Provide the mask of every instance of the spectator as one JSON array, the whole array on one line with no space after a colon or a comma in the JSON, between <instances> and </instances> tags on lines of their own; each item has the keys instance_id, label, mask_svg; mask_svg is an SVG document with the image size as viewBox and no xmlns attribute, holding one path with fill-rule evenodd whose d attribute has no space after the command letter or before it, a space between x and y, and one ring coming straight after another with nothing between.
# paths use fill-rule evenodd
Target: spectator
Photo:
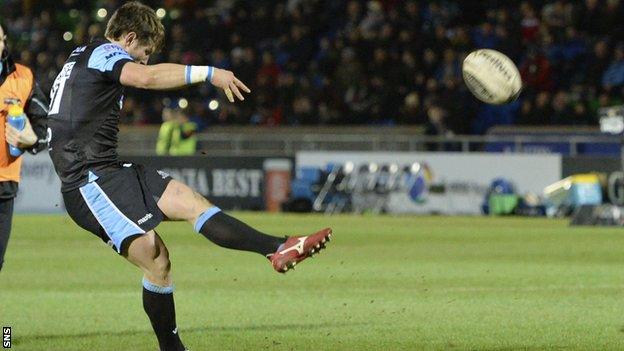
<instances>
[{"instance_id":1,"label":"spectator","mask_svg":"<svg viewBox=\"0 0 624 351\"><path fill-rule=\"evenodd\" d=\"M538 93L535 99L534 111L532 120L542 125L548 124L551 116L553 112L551 105L551 95L548 91L543 91Z\"/></svg>"},{"instance_id":2,"label":"spectator","mask_svg":"<svg viewBox=\"0 0 624 351\"><path fill-rule=\"evenodd\" d=\"M524 84L527 89L531 89L535 91L548 91L552 90L554 86L551 74L552 74L551 65L547 57L534 48L529 49L527 57L525 61L520 67L520 71Z\"/></svg>"},{"instance_id":3,"label":"spectator","mask_svg":"<svg viewBox=\"0 0 624 351\"><path fill-rule=\"evenodd\" d=\"M533 99L527 98L522 101L519 115L516 121L516 124L523 125L539 125L541 121L536 115L533 104Z\"/></svg>"},{"instance_id":4,"label":"spectator","mask_svg":"<svg viewBox=\"0 0 624 351\"><path fill-rule=\"evenodd\" d=\"M589 112L587 107L583 101L577 101L573 103L571 116L570 117L570 124L577 125L589 125L597 123Z\"/></svg>"},{"instance_id":5,"label":"spectator","mask_svg":"<svg viewBox=\"0 0 624 351\"><path fill-rule=\"evenodd\" d=\"M615 49L612 61L607 68L602 77L602 87L608 90L612 90L624 84L624 43L620 43Z\"/></svg>"},{"instance_id":6,"label":"spectator","mask_svg":"<svg viewBox=\"0 0 624 351\"><path fill-rule=\"evenodd\" d=\"M444 136L446 137L454 135L454 132L448 128L446 124L447 112L443 107L437 104L435 104L427 110L427 121L425 125L425 135L432 136ZM441 143L430 142L426 144L426 149L429 151L445 151L445 146Z\"/></svg>"},{"instance_id":7,"label":"spectator","mask_svg":"<svg viewBox=\"0 0 624 351\"><path fill-rule=\"evenodd\" d=\"M406 124L424 124L426 120L426 117L421 107L419 94L416 92L411 92L405 97L402 109L401 110L401 116L400 122Z\"/></svg>"},{"instance_id":8,"label":"spectator","mask_svg":"<svg viewBox=\"0 0 624 351\"><path fill-rule=\"evenodd\" d=\"M526 1L523 1L520 6L521 17L522 15L521 23L522 39L525 44L532 44L536 42L539 34L540 21L537 17L534 9L530 3Z\"/></svg>"},{"instance_id":9,"label":"spectator","mask_svg":"<svg viewBox=\"0 0 624 351\"><path fill-rule=\"evenodd\" d=\"M196 153L197 141L196 130L197 132L197 125L189 119L186 111L178 106L179 101L174 101L165 104L169 105L163 108L162 116L163 122L159 131L156 148L156 153L159 155L181 156L192 155Z\"/></svg>"},{"instance_id":10,"label":"spectator","mask_svg":"<svg viewBox=\"0 0 624 351\"><path fill-rule=\"evenodd\" d=\"M557 125L561 125L572 124L572 112L569 105L569 97L566 91L558 91L553 98L552 105L551 124Z\"/></svg>"},{"instance_id":11,"label":"spectator","mask_svg":"<svg viewBox=\"0 0 624 351\"><path fill-rule=\"evenodd\" d=\"M586 66L587 68L584 83L591 87L601 87L603 74L609 65L610 59L607 40L601 40L595 43L592 53L587 60Z\"/></svg>"}]
</instances>

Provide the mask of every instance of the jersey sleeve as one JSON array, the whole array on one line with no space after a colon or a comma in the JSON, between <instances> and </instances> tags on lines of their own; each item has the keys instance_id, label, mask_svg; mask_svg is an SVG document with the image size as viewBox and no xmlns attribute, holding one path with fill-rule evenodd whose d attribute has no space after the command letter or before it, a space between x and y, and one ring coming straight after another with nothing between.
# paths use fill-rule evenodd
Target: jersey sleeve
<instances>
[{"instance_id":1,"label":"jersey sleeve","mask_svg":"<svg viewBox=\"0 0 624 351\"><path fill-rule=\"evenodd\" d=\"M88 69L92 69L98 71L101 75L107 79L118 82L120 77L122 68L125 63L134 61L130 55L122 48L118 45L110 43L106 43L99 46L92 52L87 65Z\"/></svg>"},{"instance_id":2,"label":"jersey sleeve","mask_svg":"<svg viewBox=\"0 0 624 351\"><path fill-rule=\"evenodd\" d=\"M26 106L26 114L37 137L37 142L26 150L30 153L34 154L46 148L49 141L47 130L47 123L48 103L46 97L37 83L35 83L29 99Z\"/></svg>"}]
</instances>

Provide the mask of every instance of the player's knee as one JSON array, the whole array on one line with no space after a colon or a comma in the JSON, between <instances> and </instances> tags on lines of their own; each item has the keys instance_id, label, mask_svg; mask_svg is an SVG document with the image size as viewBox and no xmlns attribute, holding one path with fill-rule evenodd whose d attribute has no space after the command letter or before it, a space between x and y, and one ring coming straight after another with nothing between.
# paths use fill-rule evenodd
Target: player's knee
<instances>
[{"instance_id":1,"label":"player's knee","mask_svg":"<svg viewBox=\"0 0 624 351\"><path fill-rule=\"evenodd\" d=\"M169 276L171 268L171 261L167 258L165 259L155 260L148 268L146 274L149 278L149 280L158 285L164 286L168 285L169 280Z\"/></svg>"},{"instance_id":2,"label":"player's knee","mask_svg":"<svg viewBox=\"0 0 624 351\"><path fill-rule=\"evenodd\" d=\"M166 248L160 248L158 256L154 258L152 268L153 274L160 279L166 280L169 275L171 268L171 263Z\"/></svg>"},{"instance_id":3,"label":"player's knee","mask_svg":"<svg viewBox=\"0 0 624 351\"><path fill-rule=\"evenodd\" d=\"M204 211L212 205L207 199L183 183L175 181L171 181L167 187L165 192L159 201L159 206L169 218L185 220L191 222Z\"/></svg>"}]
</instances>

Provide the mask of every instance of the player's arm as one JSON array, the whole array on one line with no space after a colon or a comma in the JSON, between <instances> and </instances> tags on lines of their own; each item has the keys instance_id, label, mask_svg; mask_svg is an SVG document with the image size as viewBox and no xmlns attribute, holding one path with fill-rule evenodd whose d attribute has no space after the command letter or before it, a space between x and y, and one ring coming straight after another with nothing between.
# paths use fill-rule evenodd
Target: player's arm
<instances>
[{"instance_id":1,"label":"player's arm","mask_svg":"<svg viewBox=\"0 0 624 351\"><path fill-rule=\"evenodd\" d=\"M165 90L179 88L184 86L198 83L209 82L215 86L224 90L230 102L234 102L234 95L240 100L244 100L241 90L246 93L250 93L250 89L243 83L230 71L212 67L213 66L195 66L166 63L151 65L144 65L133 62L126 62L121 69L119 80L122 85L145 89L156 90Z\"/></svg>"},{"instance_id":2,"label":"player's arm","mask_svg":"<svg viewBox=\"0 0 624 351\"><path fill-rule=\"evenodd\" d=\"M34 154L46 148L48 143L47 132L47 122L48 104L47 99L37 83L35 83L32 90L31 95L26 104L25 109L25 113L27 117L25 125L21 131L6 123L5 133L6 141L10 144L26 150L30 153Z\"/></svg>"}]
</instances>

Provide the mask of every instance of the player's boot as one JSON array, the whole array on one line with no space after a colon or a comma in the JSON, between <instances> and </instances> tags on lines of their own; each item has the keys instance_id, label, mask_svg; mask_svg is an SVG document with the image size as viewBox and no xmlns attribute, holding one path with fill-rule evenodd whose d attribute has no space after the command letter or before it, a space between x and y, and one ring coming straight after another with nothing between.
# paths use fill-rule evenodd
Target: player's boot
<instances>
[{"instance_id":1,"label":"player's boot","mask_svg":"<svg viewBox=\"0 0 624 351\"><path fill-rule=\"evenodd\" d=\"M308 236L298 236L288 237L285 243L281 245L276 252L266 257L271 261L274 269L278 272L284 273L290 269L294 269L295 265L307 258L310 257L324 249L327 242L331 241L332 232L331 228L327 228Z\"/></svg>"}]
</instances>

